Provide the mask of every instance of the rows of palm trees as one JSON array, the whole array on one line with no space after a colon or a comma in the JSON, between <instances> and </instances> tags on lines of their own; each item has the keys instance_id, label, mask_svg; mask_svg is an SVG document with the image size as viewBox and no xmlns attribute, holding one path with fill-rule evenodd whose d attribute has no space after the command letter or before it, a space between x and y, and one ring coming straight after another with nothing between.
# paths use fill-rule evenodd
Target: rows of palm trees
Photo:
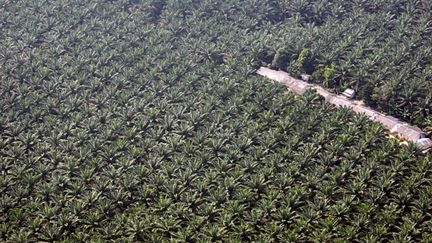
<instances>
[{"instance_id":1,"label":"rows of palm trees","mask_svg":"<svg viewBox=\"0 0 432 243\"><path fill-rule=\"evenodd\" d=\"M316 81L327 87L342 91L347 88L354 88L358 93L358 98L363 100L370 105L429 130L431 126L431 100L432 94L430 61L432 53L431 42L431 4L421 0L409 1L394 0L389 2L375 1L286 1L285 8L288 20L274 36L275 40L270 42L272 47L266 49L274 54L273 60L258 55L260 59L276 68L285 69L294 73L308 72L313 75ZM303 49L308 49L311 53L311 61L314 65L314 69L295 70L290 63L294 63ZM330 81L322 74L327 66L334 65L337 71Z\"/></svg>"},{"instance_id":2,"label":"rows of palm trees","mask_svg":"<svg viewBox=\"0 0 432 243\"><path fill-rule=\"evenodd\" d=\"M1 49L0 120L0 240L14 242L41 241L89 242L100 241L154 242L167 241L283 241L390 240L405 241L425 239L430 235L430 212L432 157L417 154L414 146L406 148L386 139L382 127L346 109L333 109L312 92L300 98L251 75L251 53L269 41L267 30L289 16L277 9L284 3L272 1L225 1L215 7L216 1L164 1L163 6L152 6L156 1L124 1L115 2L97 1L60 1L49 4L43 1L9 3L2 11L12 19L1 23L5 48ZM27 37L16 31L17 26L29 30ZM268 12L281 14L275 19ZM52 25L44 26L46 17Z\"/></svg>"}]
</instances>

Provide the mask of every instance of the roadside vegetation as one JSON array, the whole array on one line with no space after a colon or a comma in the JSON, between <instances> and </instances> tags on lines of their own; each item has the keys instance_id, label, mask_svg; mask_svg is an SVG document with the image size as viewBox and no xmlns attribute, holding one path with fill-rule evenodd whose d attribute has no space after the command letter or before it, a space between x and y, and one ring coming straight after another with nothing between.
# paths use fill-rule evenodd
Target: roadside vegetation
<instances>
[{"instance_id":1,"label":"roadside vegetation","mask_svg":"<svg viewBox=\"0 0 432 243\"><path fill-rule=\"evenodd\" d=\"M430 1L418 0L362 1L279 1L282 20L276 33L271 34L274 43L262 49L257 57L261 61L258 65L266 64L273 68L287 70L293 74L310 73L317 83L340 92L349 87L357 91L357 98L364 100L367 104L432 132L432 14Z\"/></svg>"},{"instance_id":2,"label":"roadside vegetation","mask_svg":"<svg viewBox=\"0 0 432 243\"><path fill-rule=\"evenodd\" d=\"M410 241L431 240L432 157L418 152L414 146L399 146L397 141L388 139L382 127L347 109L337 109L328 105L314 92L298 97L279 86L254 75L255 68L261 64L315 74L317 82L324 82L336 89L335 81L357 76L359 89L364 85L358 70L372 71L366 67L346 72L340 58L321 59L338 48L328 48L308 40L307 35L339 25L360 7L358 25L366 14L381 6L381 2L359 1L344 4L340 20L331 14L302 16L304 9L293 9L294 1L199 1L191 0L51 1L5 1L0 8L0 242L103 242L226 241L230 242L331 241ZM333 34L324 35L315 41L333 40L335 47L339 41ZM388 82L365 81L379 89ZM425 126L430 113L425 112L418 121ZM427 55L427 47L423 46L414 54ZM315 9L315 4L304 1L302 6ZM427 73L429 69L419 66L418 72ZM336 3L324 9L334 10ZM428 100L420 95L419 102Z\"/></svg>"}]
</instances>

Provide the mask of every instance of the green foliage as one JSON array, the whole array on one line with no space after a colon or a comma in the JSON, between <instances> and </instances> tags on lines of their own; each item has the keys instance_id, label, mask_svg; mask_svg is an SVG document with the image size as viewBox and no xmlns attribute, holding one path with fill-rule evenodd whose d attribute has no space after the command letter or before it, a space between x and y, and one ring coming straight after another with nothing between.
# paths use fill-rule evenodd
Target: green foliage
<instances>
[{"instance_id":1,"label":"green foliage","mask_svg":"<svg viewBox=\"0 0 432 243\"><path fill-rule=\"evenodd\" d=\"M381 1L253 1L173 0L159 1L131 0L109 1L7 1L2 4L0 74L0 242L193 242L210 241L243 242L378 241L427 240L430 234L431 217L432 159L430 155L416 154L413 147L402 147L387 138L382 127L347 109L337 109L328 105L312 91L300 97L251 73L250 60L271 64L281 43L289 43L288 47L279 49L278 65L285 69L290 61L303 72L312 61L317 63L314 74L324 80L326 64L335 63L339 72L369 80L392 73L390 66L405 67L414 73L420 72L414 67L422 67L422 53L410 70L405 60L408 50L399 50L393 30L402 28L403 36L428 35L427 21L423 33L419 27L425 13L419 2L413 9L410 2L386 4ZM397 99L389 96L389 108L398 105L399 113L415 110L430 124L429 86L423 85L420 77L411 85L395 78L403 71L385 80L395 80L393 84L376 86L402 94ZM380 29L390 30L388 56L369 34ZM348 50L356 49L351 42L374 49L357 50L361 68L356 68ZM347 43L334 44L341 31L355 39L343 38ZM423 39L409 39L401 41L411 48L410 42L423 44ZM362 30L361 19L375 27ZM327 41L344 49L327 48ZM370 13L377 16L366 21L363 16ZM382 15L389 12L395 16L387 19ZM404 29L406 22L416 30ZM399 12L412 12L401 18ZM351 62L338 62L340 56ZM306 38L308 33L321 38ZM339 25L350 27L338 30Z\"/></svg>"},{"instance_id":2,"label":"green foliage","mask_svg":"<svg viewBox=\"0 0 432 243\"><path fill-rule=\"evenodd\" d=\"M251 57L250 56L251 61L250 61L249 65L254 68L258 68L262 66L271 65L273 61L275 54L276 53L272 50L264 48L260 48L262 49L254 49L252 53L253 53Z\"/></svg>"},{"instance_id":3,"label":"green foliage","mask_svg":"<svg viewBox=\"0 0 432 243\"><path fill-rule=\"evenodd\" d=\"M303 49L300 53L297 59L297 60L291 62L289 68L287 69L291 72L298 74L303 73L312 74L314 70L313 60L312 55L309 49Z\"/></svg>"},{"instance_id":4,"label":"green foliage","mask_svg":"<svg viewBox=\"0 0 432 243\"><path fill-rule=\"evenodd\" d=\"M278 69L283 69L287 66L290 61L290 57L288 52L286 50L282 49L278 49L275 54L271 64L271 68Z\"/></svg>"},{"instance_id":5,"label":"green foliage","mask_svg":"<svg viewBox=\"0 0 432 243\"><path fill-rule=\"evenodd\" d=\"M323 77L325 82L324 83L325 86L328 87L330 86L335 77L336 72L334 63L329 66L327 66L324 68Z\"/></svg>"},{"instance_id":6,"label":"green foliage","mask_svg":"<svg viewBox=\"0 0 432 243\"><path fill-rule=\"evenodd\" d=\"M431 81L432 73L431 63L432 57L432 48L429 42L432 36L427 26L430 21L430 4L420 0L412 1L363 1L349 2L340 0L334 1L279 1L284 13L284 18L281 22L278 29L271 32L273 43L266 46L280 47L281 43L288 43L281 47L289 52L298 53L305 49L309 49L313 55L313 69L316 81L328 87L329 82L321 74L321 68L332 63L337 67L338 76L336 82L330 86L338 91L348 87L354 88L358 93L358 98L362 99L375 108L409 122L417 122L423 129L428 126L425 118L432 114L431 109L424 108L432 106L430 98L432 91ZM295 59L287 70L295 75L304 71ZM380 87L386 87L383 93L389 91L390 97L381 100L379 91Z\"/></svg>"},{"instance_id":7,"label":"green foliage","mask_svg":"<svg viewBox=\"0 0 432 243\"><path fill-rule=\"evenodd\" d=\"M323 76L326 82L328 82L335 78L335 65L333 64L329 65L331 66L326 66L324 69L324 71Z\"/></svg>"},{"instance_id":8,"label":"green foliage","mask_svg":"<svg viewBox=\"0 0 432 243\"><path fill-rule=\"evenodd\" d=\"M312 80L316 81L317 82L322 82L320 81L324 79L324 69L322 67L318 67L312 74L311 77L312 75Z\"/></svg>"},{"instance_id":9,"label":"green foliage","mask_svg":"<svg viewBox=\"0 0 432 243\"><path fill-rule=\"evenodd\" d=\"M373 83L368 83L360 87L357 93L357 95L363 99L367 105L372 106L376 106L376 105L372 97L373 93L374 85Z\"/></svg>"}]
</instances>

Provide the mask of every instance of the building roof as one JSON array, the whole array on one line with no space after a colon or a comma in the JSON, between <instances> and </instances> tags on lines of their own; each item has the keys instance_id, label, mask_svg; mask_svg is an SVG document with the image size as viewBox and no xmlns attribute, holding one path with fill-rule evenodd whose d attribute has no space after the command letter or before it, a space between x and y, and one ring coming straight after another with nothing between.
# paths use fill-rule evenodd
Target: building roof
<instances>
[{"instance_id":1,"label":"building roof","mask_svg":"<svg viewBox=\"0 0 432 243\"><path fill-rule=\"evenodd\" d=\"M284 84L295 93L302 95L309 89L314 88L318 94L324 97L327 102L339 107L343 106L351 108L354 112L363 113L371 120L381 123L386 129L404 139L414 142L419 145L420 148L424 150L432 147L432 140L426 137L425 133L418 128L407 124L397 119L397 118L380 113L370 108L341 96L333 94L321 87L312 85L301 80L291 77L288 73L281 71L277 71L262 67L257 72L258 74L279 82ZM350 95L350 92L346 93Z\"/></svg>"},{"instance_id":2,"label":"building roof","mask_svg":"<svg viewBox=\"0 0 432 243\"><path fill-rule=\"evenodd\" d=\"M288 78L292 78L291 77L288 73L281 71L276 71L265 67L261 67L257 72L258 75L264 76L272 80L277 81L282 83L283 82Z\"/></svg>"},{"instance_id":3,"label":"building roof","mask_svg":"<svg viewBox=\"0 0 432 243\"><path fill-rule=\"evenodd\" d=\"M380 116L376 118L376 121L380 122L382 125L392 132L393 127L394 128L401 123L401 122L393 117L380 115Z\"/></svg>"},{"instance_id":4,"label":"building roof","mask_svg":"<svg viewBox=\"0 0 432 243\"><path fill-rule=\"evenodd\" d=\"M328 103L334 96L335 98L335 95L320 87L316 86L314 88L318 94L325 98L325 99Z\"/></svg>"},{"instance_id":5,"label":"building roof","mask_svg":"<svg viewBox=\"0 0 432 243\"><path fill-rule=\"evenodd\" d=\"M416 143L420 150L427 150L431 148L432 148L432 140L428 138L421 138L423 139L419 139Z\"/></svg>"},{"instance_id":6,"label":"building roof","mask_svg":"<svg viewBox=\"0 0 432 243\"><path fill-rule=\"evenodd\" d=\"M352 89L346 89L343 93L343 95L351 99L352 98L355 96L355 91Z\"/></svg>"},{"instance_id":7,"label":"building roof","mask_svg":"<svg viewBox=\"0 0 432 243\"><path fill-rule=\"evenodd\" d=\"M312 87L312 85L302 81L298 81L291 78L289 79L285 79L284 84L290 89L297 93L302 95L303 94Z\"/></svg>"},{"instance_id":8,"label":"building roof","mask_svg":"<svg viewBox=\"0 0 432 243\"><path fill-rule=\"evenodd\" d=\"M339 107L342 106L351 107L351 108L356 105L351 101L346 99L339 96L333 96L332 98L328 100L328 102L335 105Z\"/></svg>"},{"instance_id":9,"label":"building roof","mask_svg":"<svg viewBox=\"0 0 432 243\"><path fill-rule=\"evenodd\" d=\"M375 121L379 115L379 113L367 107L353 103L352 109L357 113L363 113L370 118L370 119Z\"/></svg>"},{"instance_id":10,"label":"building roof","mask_svg":"<svg viewBox=\"0 0 432 243\"><path fill-rule=\"evenodd\" d=\"M312 76L307 74L301 74L300 76L303 81L309 82L311 80Z\"/></svg>"},{"instance_id":11,"label":"building roof","mask_svg":"<svg viewBox=\"0 0 432 243\"><path fill-rule=\"evenodd\" d=\"M424 133L415 129L414 129L410 126L405 125L401 124L398 124L393 128L391 132L393 132L404 138L412 141L416 141L425 137Z\"/></svg>"}]
</instances>

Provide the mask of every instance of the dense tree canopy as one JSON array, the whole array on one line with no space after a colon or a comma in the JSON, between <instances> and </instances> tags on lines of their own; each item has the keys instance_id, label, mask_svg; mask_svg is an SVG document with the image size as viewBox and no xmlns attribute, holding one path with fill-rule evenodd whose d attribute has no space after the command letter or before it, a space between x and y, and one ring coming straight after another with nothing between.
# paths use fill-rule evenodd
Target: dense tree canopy
<instances>
[{"instance_id":1,"label":"dense tree canopy","mask_svg":"<svg viewBox=\"0 0 432 243\"><path fill-rule=\"evenodd\" d=\"M341 92L347 88L352 88L359 92L358 98L363 99L371 106L432 131L432 10L430 1L420 0L362 1L293 1L287 0L282 7L282 15L286 17L279 23L278 30L272 34L272 43L266 47L266 52L275 53L273 61L269 61L258 56L259 60L276 68L284 69L295 74L303 72L313 74L315 81ZM302 70L291 65L296 63L302 51L307 49L312 53L309 62L314 64L314 68L309 67ZM337 74L330 80L324 76L324 69L334 64ZM279 52L290 53L289 58L277 56Z\"/></svg>"},{"instance_id":2,"label":"dense tree canopy","mask_svg":"<svg viewBox=\"0 0 432 243\"><path fill-rule=\"evenodd\" d=\"M360 91L362 97L380 108L427 127L431 123L430 13L429 1L384 1L203 0L123 0L117 1L87 0L59 1L30 0L26 1L4 1L0 7L0 241L12 242L47 241L77 242L246 241L274 242L287 241L408 241L431 240L432 156L419 154L414 146L399 146L397 140L388 140L382 127L347 109L336 109L311 92L302 97L295 96L283 87L255 76L254 71L260 65L269 65L298 74L304 72L314 73L315 81L337 90L350 86Z\"/></svg>"}]
</instances>

